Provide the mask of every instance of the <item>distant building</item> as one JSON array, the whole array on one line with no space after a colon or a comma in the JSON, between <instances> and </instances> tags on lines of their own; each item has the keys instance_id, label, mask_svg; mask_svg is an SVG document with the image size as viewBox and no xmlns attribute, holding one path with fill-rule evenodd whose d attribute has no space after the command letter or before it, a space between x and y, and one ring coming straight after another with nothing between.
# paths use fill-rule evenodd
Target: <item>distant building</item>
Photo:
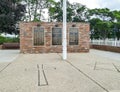
<instances>
[{"instance_id":1,"label":"distant building","mask_svg":"<svg viewBox=\"0 0 120 92\"><path fill-rule=\"evenodd\" d=\"M21 22L20 25L20 49L21 53L53 53L62 52L62 23L51 23L41 22L43 23L35 22L31 22L25 23L27 22ZM88 23L67 23L67 48L68 52L89 52L89 47L90 49L89 42L89 32L90 28Z\"/></svg>"}]
</instances>

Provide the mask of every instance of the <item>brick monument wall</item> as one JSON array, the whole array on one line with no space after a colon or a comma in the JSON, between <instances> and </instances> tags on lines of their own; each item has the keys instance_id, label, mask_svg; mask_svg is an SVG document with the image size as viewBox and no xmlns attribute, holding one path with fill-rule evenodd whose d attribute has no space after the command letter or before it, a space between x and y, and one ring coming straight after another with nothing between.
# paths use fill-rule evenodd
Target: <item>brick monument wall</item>
<instances>
[{"instance_id":1,"label":"brick monument wall","mask_svg":"<svg viewBox=\"0 0 120 92\"><path fill-rule=\"evenodd\" d=\"M52 45L52 28L57 24L58 27L61 28L62 28L62 23L55 23L51 22L53 23L41 22L43 23L35 22L21 22L20 25L20 49L21 53L53 53L60 52L58 53L62 52L62 45ZM88 23L67 23L67 51L70 52L89 52L90 47L89 45L89 41L90 37L89 36L89 32L90 28ZM38 26L36 25L39 25L43 27L44 29L44 45L36 46L34 46L33 41L33 31L34 27ZM78 36L79 40L78 41L78 45L69 45L69 28L70 28L74 25L77 29L78 27Z\"/></svg>"}]
</instances>

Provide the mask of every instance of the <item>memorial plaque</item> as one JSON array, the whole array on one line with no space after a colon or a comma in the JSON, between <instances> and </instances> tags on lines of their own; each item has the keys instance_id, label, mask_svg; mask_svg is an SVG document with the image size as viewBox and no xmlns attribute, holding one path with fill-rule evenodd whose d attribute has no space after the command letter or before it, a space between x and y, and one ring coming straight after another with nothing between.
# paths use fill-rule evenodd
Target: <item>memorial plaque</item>
<instances>
[{"instance_id":1,"label":"memorial plaque","mask_svg":"<svg viewBox=\"0 0 120 92\"><path fill-rule=\"evenodd\" d=\"M62 45L62 28L55 27L53 28L52 29L52 45Z\"/></svg>"},{"instance_id":2,"label":"memorial plaque","mask_svg":"<svg viewBox=\"0 0 120 92\"><path fill-rule=\"evenodd\" d=\"M78 28L72 27L74 28L70 28L69 31L69 45L78 45Z\"/></svg>"},{"instance_id":3,"label":"memorial plaque","mask_svg":"<svg viewBox=\"0 0 120 92\"><path fill-rule=\"evenodd\" d=\"M34 44L35 46L44 45L44 28L40 27L35 27L34 30Z\"/></svg>"}]
</instances>

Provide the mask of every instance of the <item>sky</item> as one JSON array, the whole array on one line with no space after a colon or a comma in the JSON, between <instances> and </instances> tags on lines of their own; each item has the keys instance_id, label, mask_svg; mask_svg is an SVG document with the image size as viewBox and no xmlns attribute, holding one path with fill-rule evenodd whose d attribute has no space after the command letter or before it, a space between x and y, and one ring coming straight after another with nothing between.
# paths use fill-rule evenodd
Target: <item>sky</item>
<instances>
[{"instance_id":1,"label":"sky","mask_svg":"<svg viewBox=\"0 0 120 92\"><path fill-rule=\"evenodd\" d=\"M72 2L77 2L82 4L86 6L91 9L98 8L109 8L111 10L120 10L120 0L69 0L69 2L74 3ZM60 0L55 0L58 1Z\"/></svg>"}]
</instances>

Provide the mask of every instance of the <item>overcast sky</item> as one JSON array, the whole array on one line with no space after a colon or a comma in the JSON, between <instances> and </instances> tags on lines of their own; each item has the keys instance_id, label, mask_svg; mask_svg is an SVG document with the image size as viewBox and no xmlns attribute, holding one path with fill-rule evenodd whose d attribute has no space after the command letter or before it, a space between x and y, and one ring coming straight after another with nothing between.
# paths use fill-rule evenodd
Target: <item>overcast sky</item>
<instances>
[{"instance_id":1,"label":"overcast sky","mask_svg":"<svg viewBox=\"0 0 120 92\"><path fill-rule=\"evenodd\" d=\"M76 2L78 2L82 4L87 6L87 7L92 9L95 8L108 8L112 10L120 10L120 0L69 0L71 3ZM58 1L59 0L57 0L57 1Z\"/></svg>"}]
</instances>

